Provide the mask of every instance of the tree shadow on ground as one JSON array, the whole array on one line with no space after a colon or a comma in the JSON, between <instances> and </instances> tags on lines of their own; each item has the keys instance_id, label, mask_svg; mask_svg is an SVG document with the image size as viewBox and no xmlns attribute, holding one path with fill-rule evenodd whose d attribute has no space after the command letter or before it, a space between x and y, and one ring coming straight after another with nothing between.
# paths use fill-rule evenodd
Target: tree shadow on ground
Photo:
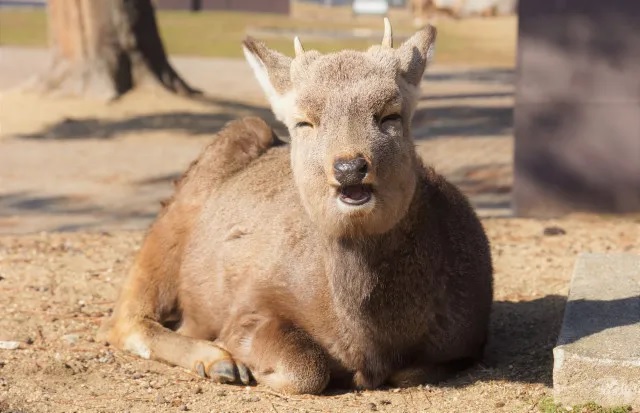
<instances>
[{"instance_id":1,"label":"tree shadow on ground","mask_svg":"<svg viewBox=\"0 0 640 413\"><path fill-rule=\"evenodd\" d=\"M161 175L159 175L144 179L140 180L134 182L134 185L142 186L163 185L168 183L172 183L179 179L182 176L183 172L178 173L172 173Z\"/></svg>"},{"instance_id":2,"label":"tree shadow on ground","mask_svg":"<svg viewBox=\"0 0 640 413\"><path fill-rule=\"evenodd\" d=\"M489 99L502 98L513 97L513 92L509 91L505 92L484 92L472 93L436 94L427 94L421 97L421 101L429 101L452 100L481 99Z\"/></svg>"},{"instance_id":3,"label":"tree shadow on ground","mask_svg":"<svg viewBox=\"0 0 640 413\"><path fill-rule=\"evenodd\" d=\"M421 108L416 111L413 121L413 135L415 139L422 140L442 138L455 136L468 138L497 135L505 135L510 136L513 132L513 105L493 106L454 105L434 107Z\"/></svg>"},{"instance_id":4,"label":"tree shadow on ground","mask_svg":"<svg viewBox=\"0 0 640 413\"><path fill-rule=\"evenodd\" d=\"M459 188L468 196L490 193L499 194L506 194L511 192L512 188L511 182L512 169L512 165L507 163L479 163L467 165L459 168L447 175L447 178Z\"/></svg>"},{"instance_id":5,"label":"tree shadow on ground","mask_svg":"<svg viewBox=\"0 0 640 413\"><path fill-rule=\"evenodd\" d=\"M19 138L40 140L111 139L123 134L140 132L173 131L193 136L213 135L225 126L229 121L245 116L257 116L264 119L282 135L284 131L274 118L270 110L263 108L257 108L249 112L237 113L232 112L212 113L200 113L185 111L141 115L117 120L92 118L67 118L35 133L18 135ZM447 106L418 109L414 117L414 138L419 139L431 139L455 136L467 137L511 134L513 127L513 110L512 106L491 107L467 106Z\"/></svg>"},{"instance_id":6,"label":"tree shadow on ground","mask_svg":"<svg viewBox=\"0 0 640 413\"><path fill-rule=\"evenodd\" d=\"M417 109L413 119L413 137L419 140L432 139L455 136L464 137L471 137L493 135L511 135L513 131L513 104L474 104L456 105L443 103L448 100L501 99L513 97L513 91L501 89L496 91L492 90L477 92L459 92L461 85L457 85L454 93L431 94L427 92L422 96L421 100L427 102L444 102L436 106L422 107ZM424 78L428 83L467 82L477 85L513 86L516 72L512 69L493 68L460 71L451 71L436 73L427 73Z\"/></svg>"},{"instance_id":7,"label":"tree shadow on ground","mask_svg":"<svg viewBox=\"0 0 640 413\"><path fill-rule=\"evenodd\" d=\"M130 193L125 191L119 196L110 198L108 203L101 197L89 194L83 195L54 195L29 191L19 191L7 193L0 193L0 219L5 219L9 222L22 222L28 226L28 221L34 217L43 220L38 225L38 230L57 231L71 231L113 228L120 229L133 227L143 228L150 224L160 209L160 201L168 198L173 190L173 183L181 177L185 170L178 170L174 172L155 175L130 182L131 187L137 195L132 199ZM494 210L499 212L510 207L511 184L510 179L511 168L509 164L485 163L461 167L446 175L448 179L462 189L474 206L489 211Z\"/></svg>"},{"instance_id":8,"label":"tree shadow on ground","mask_svg":"<svg viewBox=\"0 0 640 413\"><path fill-rule=\"evenodd\" d=\"M506 211L510 211L511 205L513 166L509 163L492 162L490 163L473 163L460 167L449 173L444 174L448 180L459 188L468 198L476 210L483 210L483 213L492 216L502 216Z\"/></svg>"},{"instance_id":9,"label":"tree shadow on ground","mask_svg":"<svg viewBox=\"0 0 640 413\"><path fill-rule=\"evenodd\" d=\"M111 139L121 134L150 131L174 131L193 136L214 134L228 122L243 116L259 116L275 127L280 134L287 133L275 119L270 109L264 106L256 105L204 95L192 99L216 109L211 113L184 110L166 113L155 113L133 116L121 119L79 118L68 117L37 132L33 133L18 135L19 138L34 139L70 140L75 139ZM513 105L490 106L469 105L445 105L418 109L413 120L414 136L418 139L430 139L451 136L462 136L469 137L487 135L512 134ZM477 84L513 85L513 70L495 68L427 74L424 78L430 82L457 82L466 81ZM513 93L509 91L489 91L487 92L459 93L432 95L426 94L422 100L435 102L456 99L490 99L510 97Z\"/></svg>"},{"instance_id":10,"label":"tree shadow on ground","mask_svg":"<svg viewBox=\"0 0 640 413\"><path fill-rule=\"evenodd\" d=\"M76 196L58 195L52 196L36 194L26 191L0 194L0 219L18 217L23 220L36 216L48 216L46 227L39 230L58 232L68 232L101 228L111 228L120 226L124 223L140 222L145 225L155 217L160 205L154 208L138 203L132 205L114 206L101 205L89 196ZM62 225L61 221L73 221Z\"/></svg>"},{"instance_id":11,"label":"tree shadow on ground","mask_svg":"<svg viewBox=\"0 0 640 413\"><path fill-rule=\"evenodd\" d=\"M214 134L224 127L229 121L245 116L259 116L271 124L276 124L274 116L268 108L254 105L202 96L193 100L213 107L216 112L199 112L186 110L171 112L162 112L133 116L121 119L77 118L68 117L37 132L28 134L17 135L18 138L27 139L73 140L78 139L111 139L123 134L141 132L166 131L174 131L193 136Z\"/></svg>"},{"instance_id":12,"label":"tree shadow on ground","mask_svg":"<svg viewBox=\"0 0 640 413\"><path fill-rule=\"evenodd\" d=\"M515 78L515 70L508 68L484 68L480 69L475 69L459 71L453 70L454 71L439 72L433 73L427 72L423 78L428 82L469 82L487 84L506 85L510 85L514 84Z\"/></svg>"}]
</instances>

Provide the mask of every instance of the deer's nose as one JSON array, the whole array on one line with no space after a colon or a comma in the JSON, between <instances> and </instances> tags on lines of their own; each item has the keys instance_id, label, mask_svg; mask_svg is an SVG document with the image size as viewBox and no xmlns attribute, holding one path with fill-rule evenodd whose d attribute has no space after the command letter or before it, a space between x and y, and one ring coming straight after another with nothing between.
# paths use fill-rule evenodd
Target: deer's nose
<instances>
[{"instance_id":1,"label":"deer's nose","mask_svg":"<svg viewBox=\"0 0 640 413\"><path fill-rule=\"evenodd\" d=\"M333 165L334 176L339 183L344 186L361 184L364 179L367 175L369 167L367 160L363 156L359 156L352 159L337 159Z\"/></svg>"}]
</instances>

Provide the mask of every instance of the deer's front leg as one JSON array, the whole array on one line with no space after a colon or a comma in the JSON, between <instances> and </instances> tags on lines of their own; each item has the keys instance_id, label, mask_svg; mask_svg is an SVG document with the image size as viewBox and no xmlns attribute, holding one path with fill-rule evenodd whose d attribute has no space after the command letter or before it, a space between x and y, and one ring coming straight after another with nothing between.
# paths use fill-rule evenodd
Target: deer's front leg
<instances>
[{"instance_id":1,"label":"deer's front leg","mask_svg":"<svg viewBox=\"0 0 640 413\"><path fill-rule=\"evenodd\" d=\"M245 364L250 370L257 382L268 386L277 391L293 394L319 394L325 389L329 381L330 373L327 356L323 349L303 330L284 320L269 316L252 313L233 318L220 334L219 345L229 351L237 361Z\"/></svg>"}]
</instances>

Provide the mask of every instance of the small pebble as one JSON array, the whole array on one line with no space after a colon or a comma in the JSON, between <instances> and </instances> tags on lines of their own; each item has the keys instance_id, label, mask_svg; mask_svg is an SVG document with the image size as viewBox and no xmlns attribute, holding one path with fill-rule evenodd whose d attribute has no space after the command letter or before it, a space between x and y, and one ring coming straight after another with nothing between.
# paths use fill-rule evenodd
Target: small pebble
<instances>
[{"instance_id":1,"label":"small pebble","mask_svg":"<svg viewBox=\"0 0 640 413\"><path fill-rule=\"evenodd\" d=\"M62 337L64 341L65 341L69 344L72 345L77 343L79 339L79 335L77 334L67 334Z\"/></svg>"},{"instance_id":2,"label":"small pebble","mask_svg":"<svg viewBox=\"0 0 640 413\"><path fill-rule=\"evenodd\" d=\"M143 378L144 376L140 373L134 373L132 377L132 378L136 380L139 379Z\"/></svg>"},{"instance_id":3,"label":"small pebble","mask_svg":"<svg viewBox=\"0 0 640 413\"><path fill-rule=\"evenodd\" d=\"M7 350L14 350L19 348L20 342L16 341L0 341L0 349Z\"/></svg>"},{"instance_id":4,"label":"small pebble","mask_svg":"<svg viewBox=\"0 0 640 413\"><path fill-rule=\"evenodd\" d=\"M187 405L186 404L182 404L179 408L179 411L189 411L189 409Z\"/></svg>"},{"instance_id":5,"label":"small pebble","mask_svg":"<svg viewBox=\"0 0 640 413\"><path fill-rule=\"evenodd\" d=\"M378 411L377 405L374 403L369 403L369 410L372 411Z\"/></svg>"},{"instance_id":6,"label":"small pebble","mask_svg":"<svg viewBox=\"0 0 640 413\"><path fill-rule=\"evenodd\" d=\"M380 404L385 405L389 405L393 403L391 401L387 399L384 399L380 401Z\"/></svg>"},{"instance_id":7,"label":"small pebble","mask_svg":"<svg viewBox=\"0 0 640 413\"><path fill-rule=\"evenodd\" d=\"M552 226L544 228L543 233L546 236L554 236L565 235L567 231L560 227L556 226Z\"/></svg>"},{"instance_id":8,"label":"small pebble","mask_svg":"<svg viewBox=\"0 0 640 413\"><path fill-rule=\"evenodd\" d=\"M196 394L200 394L204 392L203 391L202 387L198 386L197 385L194 389L194 393Z\"/></svg>"},{"instance_id":9,"label":"small pebble","mask_svg":"<svg viewBox=\"0 0 640 413\"><path fill-rule=\"evenodd\" d=\"M164 397L160 394L159 393L156 395L155 402L158 404L162 404L166 403L166 401Z\"/></svg>"},{"instance_id":10,"label":"small pebble","mask_svg":"<svg viewBox=\"0 0 640 413\"><path fill-rule=\"evenodd\" d=\"M495 407L500 408L505 406L505 403L501 401L495 403Z\"/></svg>"},{"instance_id":11,"label":"small pebble","mask_svg":"<svg viewBox=\"0 0 640 413\"><path fill-rule=\"evenodd\" d=\"M98 362L103 363L113 363L115 360L115 358L112 352L108 351L98 358Z\"/></svg>"}]
</instances>

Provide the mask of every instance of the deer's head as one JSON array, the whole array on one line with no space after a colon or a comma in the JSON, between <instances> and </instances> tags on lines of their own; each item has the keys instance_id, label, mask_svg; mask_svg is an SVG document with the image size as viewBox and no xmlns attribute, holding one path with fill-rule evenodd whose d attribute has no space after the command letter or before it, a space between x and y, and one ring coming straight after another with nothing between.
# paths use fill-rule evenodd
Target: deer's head
<instances>
[{"instance_id":1,"label":"deer's head","mask_svg":"<svg viewBox=\"0 0 640 413\"><path fill-rule=\"evenodd\" d=\"M410 131L411 120L419 95L419 85L433 49L436 31L431 25L416 33L397 49L393 49L391 27L385 18L385 33L381 45L372 47L365 52L347 50L323 55L316 51L305 51L298 38L294 39L295 59L268 48L261 42L249 38L244 43L244 52L278 119L286 124L291 134L291 162L295 179L303 204L311 218L319 228L334 236L354 236L384 233L390 229L406 214L416 187L418 164Z\"/></svg>"}]
</instances>

